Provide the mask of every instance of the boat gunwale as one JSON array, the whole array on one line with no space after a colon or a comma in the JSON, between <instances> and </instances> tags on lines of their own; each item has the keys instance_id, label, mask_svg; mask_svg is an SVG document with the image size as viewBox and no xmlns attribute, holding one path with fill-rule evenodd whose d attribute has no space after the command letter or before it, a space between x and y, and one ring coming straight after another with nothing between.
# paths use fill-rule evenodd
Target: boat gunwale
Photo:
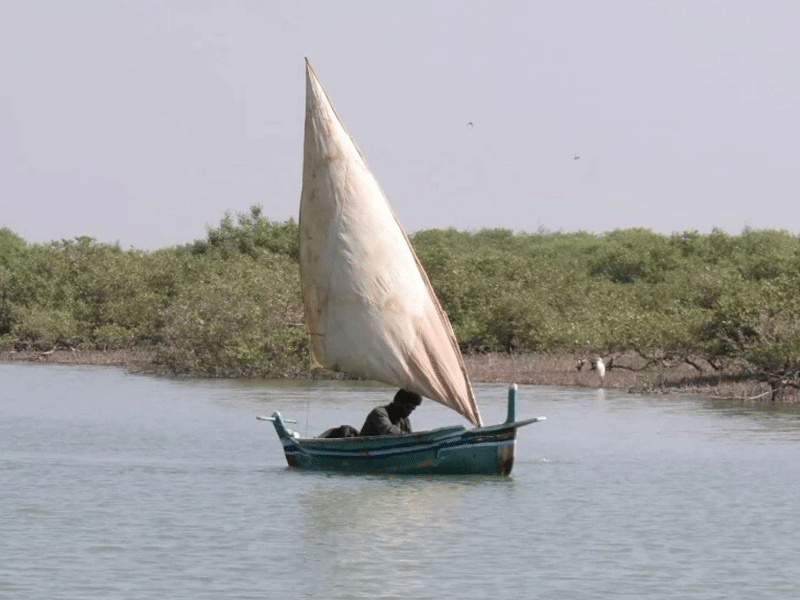
<instances>
[{"instance_id":1,"label":"boat gunwale","mask_svg":"<svg viewBox=\"0 0 800 600\"><path fill-rule=\"evenodd\" d=\"M487 439L479 435L469 435L470 432L465 431L457 434L426 440L414 440L409 436L390 436L395 439L405 438L405 443L397 443L389 445L373 445L361 448L357 447L331 444L324 447L318 445L310 447L302 444L296 439L284 439L284 450L287 455L304 455L310 459L318 458L333 459L347 459L360 461L430 452L434 451L437 453L459 451L464 449L490 446L495 447L515 445L515 431L510 435L503 435L500 431L496 432Z\"/></svg>"},{"instance_id":2,"label":"boat gunwale","mask_svg":"<svg viewBox=\"0 0 800 600\"><path fill-rule=\"evenodd\" d=\"M398 435L362 436L335 438L306 438L290 437L289 441L299 444L305 447L314 447L354 445L361 445L365 443L374 442L376 447L384 448L399 445L407 446L417 442L439 442L451 437L462 437L466 434L475 435L498 433L505 430L514 429L543 420L543 416L522 421L505 422L492 425L467 429L463 425L447 426L418 432L406 433Z\"/></svg>"},{"instance_id":3,"label":"boat gunwale","mask_svg":"<svg viewBox=\"0 0 800 600\"><path fill-rule=\"evenodd\" d=\"M305 448L317 448L321 450L327 447L364 446L359 450L366 451L372 447L382 449L400 446L410 446L416 444L422 444L439 443L450 438L462 437L466 432L474 430L468 430L462 425L455 425L417 432L407 433L399 435L363 436L336 438L302 438L290 437L285 441L292 442Z\"/></svg>"}]
</instances>

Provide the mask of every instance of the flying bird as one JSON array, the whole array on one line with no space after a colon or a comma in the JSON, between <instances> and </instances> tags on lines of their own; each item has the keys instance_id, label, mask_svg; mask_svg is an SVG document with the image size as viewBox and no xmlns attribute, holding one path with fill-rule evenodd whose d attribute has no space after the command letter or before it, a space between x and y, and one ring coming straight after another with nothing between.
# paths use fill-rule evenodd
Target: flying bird
<instances>
[{"instance_id":1,"label":"flying bird","mask_svg":"<svg viewBox=\"0 0 800 600\"><path fill-rule=\"evenodd\" d=\"M471 127L475 127L474 126L472 122L468 122L467 125Z\"/></svg>"},{"instance_id":2,"label":"flying bird","mask_svg":"<svg viewBox=\"0 0 800 600\"><path fill-rule=\"evenodd\" d=\"M578 155L574 156L574 160L579 160L580 158L580 156L576 156Z\"/></svg>"}]
</instances>

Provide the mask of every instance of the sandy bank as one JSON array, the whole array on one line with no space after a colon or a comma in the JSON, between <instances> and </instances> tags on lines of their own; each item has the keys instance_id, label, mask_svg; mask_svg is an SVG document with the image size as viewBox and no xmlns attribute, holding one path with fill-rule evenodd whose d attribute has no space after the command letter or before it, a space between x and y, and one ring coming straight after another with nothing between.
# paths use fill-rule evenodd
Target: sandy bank
<instances>
[{"instance_id":1,"label":"sandy bank","mask_svg":"<svg viewBox=\"0 0 800 600\"><path fill-rule=\"evenodd\" d=\"M727 372L713 371L710 367L701 371L684 362L661 368L645 367L642 360L632 355L615 356L612 365L602 380L587 364L578 369L580 359L589 357L566 353L555 354L524 354L520 355L486 354L465 356L465 364L472 382L509 383L566 387L588 387L659 393L679 392L700 394L708 397L759 402L772 402L770 390L767 384L743 377L742 373L731 370ZM91 365L120 367L133 372L153 372L154 351L137 349L101 351L97 350L58 349L47 352L29 351L0 351L0 362L22 361L60 364ZM800 391L787 387L781 400L785 403L800 403Z\"/></svg>"}]
</instances>

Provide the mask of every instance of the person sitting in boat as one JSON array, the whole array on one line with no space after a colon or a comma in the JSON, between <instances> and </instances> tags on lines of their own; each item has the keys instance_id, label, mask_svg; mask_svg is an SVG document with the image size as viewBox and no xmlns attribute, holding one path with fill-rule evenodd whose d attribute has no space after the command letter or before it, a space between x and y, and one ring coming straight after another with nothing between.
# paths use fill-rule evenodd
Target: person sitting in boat
<instances>
[{"instance_id":1,"label":"person sitting in boat","mask_svg":"<svg viewBox=\"0 0 800 600\"><path fill-rule=\"evenodd\" d=\"M373 409L367 417L359 435L366 436L400 435L406 433L411 433L411 427L408 417L415 408L421 404L422 399L419 394L401 388L396 394L390 404Z\"/></svg>"}]
</instances>

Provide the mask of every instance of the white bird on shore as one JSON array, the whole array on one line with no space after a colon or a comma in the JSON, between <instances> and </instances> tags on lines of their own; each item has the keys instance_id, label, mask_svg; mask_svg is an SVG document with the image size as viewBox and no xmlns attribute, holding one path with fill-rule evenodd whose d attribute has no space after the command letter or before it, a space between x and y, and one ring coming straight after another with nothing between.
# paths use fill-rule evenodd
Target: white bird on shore
<instances>
[{"instance_id":1,"label":"white bird on shore","mask_svg":"<svg viewBox=\"0 0 800 600\"><path fill-rule=\"evenodd\" d=\"M601 357L596 357L592 362L592 369L597 371L600 378L600 383L602 387L603 383L606 371L605 363Z\"/></svg>"},{"instance_id":2,"label":"white bird on shore","mask_svg":"<svg viewBox=\"0 0 800 600\"><path fill-rule=\"evenodd\" d=\"M593 362L593 369L597 371L601 379L603 379L605 375L606 369L604 361L601 357L596 357Z\"/></svg>"},{"instance_id":3,"label":"white bird on shore","mask_svg":"<svg viewBox=\"0 0 800 600\"><path fill-rule=\"evenodd\" d=\"M583 366L590 363L590 370L596 370L600 378L600 383L602 387L606 371L606 365L601 357L596 357L590 360L583 357L576 366L578 371L582 370ZM613 361L613 356L612 358L609 367Z\"/></svg>"}]
</instances>

